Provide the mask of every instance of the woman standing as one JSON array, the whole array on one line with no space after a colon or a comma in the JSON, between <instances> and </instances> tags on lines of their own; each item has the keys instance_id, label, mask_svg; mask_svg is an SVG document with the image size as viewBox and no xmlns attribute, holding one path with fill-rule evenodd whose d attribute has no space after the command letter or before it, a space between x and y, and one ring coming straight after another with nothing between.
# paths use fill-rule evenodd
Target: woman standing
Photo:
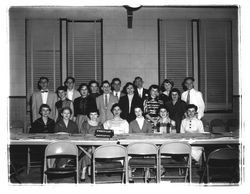
<instances>
[{"instance_id":1,"label":"woman standing","mask_svg":"<svg viewBox=\"0 0 250 194\"><path fill-rule=\"evenodd\" d=\"M74 120L75 120L77 124L79 129L82 127L83 122L88 120L87 115L90 109L96 109L96 103L95 99L89 96L89 90L88 85L83 83L83 84L80 85L78 89L81 95L81 97L76 98L74 101Z\"/></svg>"},{"instance_id":2,"label":"woman standing","mask_svg":"<svg viewBox=\"0 0 250 194\"><path fill-rule=\"evenodd\" d=\"M142 103L142 99L139 96L134 93L135 89L135 85L130 82L126 83L126 84L123 89L123 93L127 94L126 95L121 97L119 101L119 106L120 106L122 111L121 114L121 118L126 119L128 122L129 123L136 118L135 111L134 113L134 108L140 106L138 107L142 107L143 101Z\"/></svg>"},{"instance_id":3,"label":"woman standing","mask_svg":"<svg viewBox=\"0 0 250 194\"><path fill-rule=\"evenodd\" d=\"M174 86L174 82L171 81L167 79L165 79L161 85L161 93L159 98L163 101L164 105L168 102L171 101L171 96L170 94L171 90Z\"/></svg>"}]
</instances>

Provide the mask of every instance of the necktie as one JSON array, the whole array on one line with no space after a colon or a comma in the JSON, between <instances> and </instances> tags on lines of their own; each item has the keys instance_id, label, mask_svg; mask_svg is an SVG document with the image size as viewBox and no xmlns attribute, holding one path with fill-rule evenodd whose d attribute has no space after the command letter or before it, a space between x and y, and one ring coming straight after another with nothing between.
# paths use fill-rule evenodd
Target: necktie
<instances>
[{"instance_id":1,"label":"necktie","mask_svg":"<svg viewBox=\"0 0 250 194\"><path fill-rule=\"evenodd\" d=\"M188 92L186 103L187 101L187 104L190 104L190 89Z\"/></svg>"},{"instance_id":2,"label":"necktie","mask_svg":"<svg viewBox=\"0 0 250 194\"><path fill-rule=\"evenodd\" d=\"M118 93L117 91L115 96L118 97Z\"/></svg>"},{"instance_id":3,"label":"necktie","mask_svg":"<svg viewBox=\"0 0 250 194\"><path fill-rule=\"evenodd\" d=\"M106 93L105 95L105 102L104 103L106 109L108 105L108 97Z\"/></svg>"}]
</instances>

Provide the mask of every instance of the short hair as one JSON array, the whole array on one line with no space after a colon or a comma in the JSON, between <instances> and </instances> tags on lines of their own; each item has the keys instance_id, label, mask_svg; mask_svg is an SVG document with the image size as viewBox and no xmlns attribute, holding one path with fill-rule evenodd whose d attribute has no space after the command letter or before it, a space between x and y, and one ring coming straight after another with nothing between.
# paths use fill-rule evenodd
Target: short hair
<instances>
[{"instance_id":1,"label":"short hair","mask_svg":"<svg viewBox=\"0 0 250 194\"><path fill-rule=\"evenodd\" d=\"M37 83L38 89L41 90L41 88L40 84L41 80L44 80L45 79L48 83L49 81L48 77L41 76L43 77L40 77Z\"/></svg>"},{"instance_id":2,"label":"short hair","mask_svg":"<svg viewBox=\"0 0 250 194\"><path fill-rule=\"evenodd\" d=\"M140 108L143 113L144 111L144 109L142 105L138 105L138 104L134 106L134 111L136 108Z\"/></svg>"},{"instance_id":3,"label":"short hair","mask_svg":"<svg viewBox=\"0 0 250 194\"><path fill-rule=\"evenodd\" d=\"M87 112L87 116L90 120L90 114L93 113L97 113L99 117L100 113L99 115L99 110L94 108L92 109L91 109Z\"/></svg>"},{"instance_id":4,"label":"short hair","mask_svg":"<svg viewBox=\"0 0 250 194\"><path fill-rule=\"evenodd\" d=\"M131 85L134 89L135 90L136 89L135 85L131 82L127 82L123 88L122 92L126 94L127 94L127 90L126 90L129 85Z\"/></svg>"},{"instance_id":5,"label":"short hair","mask_svg":"<svg viewBox=\"0 0 250 194\"><path fill-rule=\"evenodd\" d=\"M105 83L109 84L110 87L110 82L108 80L103 80L105 81L102 81L101 86L102 88Z\"/></svg>"},{"instance_id":6,"label":"short hair","mask_svg":"<svg viewBox=\"0 0 250 194\"><path fill-rule=\"evenodd\" d=\"M85 83L83 83L79 85L78 89L79 93L80 91L82 88L82 87L86 86L86 87L88 91L89 94L90 91L88 85Z\"/></svg>"},{"instance_id":7,"label":"short hair","mask_svg":"<svg viewBox=\"0 0 250 194\"><path fill-rule=\"evenodd\" d=\"M170 83L173 88L174 86L174 82L168 79L165 79L162 83L160 88L163 93L165 90L164 84L166 83Z\"/></svg>"},{"instance_id":8,"label":"short hair","mask_svg":"<svg viewBox=\"0 0 250 194\"><path fill-rule=\"evenodd\" d=\"M118 78L113 78L111 84L112 85L115 81L119 81L121 84L121 80Z\"/></svg>"},{"instance_id":9,"label":"short hair","mask_svg":"<svg viewBox=\"0 0 250 194\"><path fill-rule=\"evenodd\" d=\"M183 80L182 85L182 86L185 92L187 89L186 85L185 87L185 82L188 80L192 80L194 83L195 79L192 77L187 77Z\"/></svg>"},{"instance_id":10,"label":"short hair","mask_svg":"<svg viewBox=\"0 0 250 194\"><path fill-rule=\"evenodd\" d=\"M134 79L133 84L135 84L135 81L138 79L140 79L142 82L143 80L140 76L136 76Z\"/></svg>"},{"instance_id":11,"label":"short hair","mask_svg":"<svg viewBox=\"0 0 250 194\"><path fill-rule=\"evenodd\" d=\"M172 88L170 92L170 96L172 99L172 94L173 92L177 92L180 99L181 95L181 93L179 89L175 88Z\"/></svg>"},{"instance_id":12,"label":"short hair","mask_svg":"<svg viewBox=\"0 0 250 194\"><path fill-rule=\"evenodd\" d=\"M113 104L110 111L111 111L113 115L113 111L115 107L119 107L121 111L121 108L119 104L118 103L114 103L116 104Z\"/></svg>"},{"instance_id":13,"label":"short hair","mask_svg":"<svg viewBox=\"0 0 250 194\"><path fill-rule=\"evenodd\" d=\"M92 81L89 81L88 85L90 88L92 84L94 83L98 86L96 87L99 87L99 83L95 80L90 80Z\"/></svg>"},{"instance_id":14,"label":"short hair","mask_svg":"<svg viewBox=\"0 0 250 194\"><path fill-rule=\"evenodd\" d=\"M51 109L50 106L46 104L42 104L39 108L39 112L40 116L43 108L48 108L51 113Z\"/></svg>"},{"instance_id":15,"label":"short hair","mask_svg":"<svg viewBox=\"0 0 250 194\"><path fill-rule=\"evenodd\" d=\"M188 111L188 109L194 108L197 113L198 107L196 105L192 104L188 104L187 107L186 111Z\"/></svg>"},{"instance_id":16,"label":"short hair","mask_svg":"<svg viewBox=\"0 0 250 194\"><path fill-rule=\"evenodd\" d=\"M69 110L70 114L71 115L72 115L72 111L70 107L63 107L61 111L61 115L64 111L65 110Z\"/></svg>"},{"instance_id":17,"label":"short hair","mask_svg":"<svg viewBox=\"0 0 250 194\"><path fill-rule=\"evenodd\" d=\"M157 111L158 116L160 113L161 108L162 109L166 109L166 110L169 114L169 108L164 105L160 105Z\"/></svg>"},{"instance_id":18,"label":"short hair","mask_svg":"<svg viewBox=\"0 0 250 194\"><path fill-rule=\"evenodd\" d=\"M157 89L159 92L159 86L155 84L154 84L149 87L149 91L150 93L151 89Z\"/></svg>"},{"instance_id":19,"label":"short hair","mask_svg":"<svg viewBox=\"0 0 250 194\"><path fill-rule=\"evenodd\" d=\"M68 81L70 78L73 82L74 84L75 82L75 78L70 76L68 76L65 81L64 84L65 86Z\"/></svg>"},{"instance_id":20,"label":"short hair","mask_svg":"<svg viewBox=\"0 0 250 194\"><path fill-rule=\"evenodd\" d=\"M56 91L58 93L59 90L63 90L63 91L67 92L67 87L65 86L59 86Z\"/></svg>"}]
</instances>

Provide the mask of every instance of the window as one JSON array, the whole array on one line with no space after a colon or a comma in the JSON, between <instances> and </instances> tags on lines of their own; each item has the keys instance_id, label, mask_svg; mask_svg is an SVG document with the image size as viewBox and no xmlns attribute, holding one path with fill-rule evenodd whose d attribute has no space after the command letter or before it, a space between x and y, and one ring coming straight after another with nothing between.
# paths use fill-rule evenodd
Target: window
<instances>
[{"instance_id":1,"label":"window","mask_svg":"<svg viewBox=\"0 0 250 194\"><path fill-rule=\"evenodd\" d=\"M29 106L30 97L33 92L38 90L38 84L37 86L38 81L41 76L45 76L49 78L49 88L51 91L55 91L57 87L61 84L60 61L60 36L59 32L60 32L59 24L58 20L45 20L34 19L30 20L26 20L26 71L27 75L26 77L27 103ZM28 111L30 108L28 105Z\"/></svg>"},{"instance_id":2,"label":"window","mask_svg":"<svg viewBox=\"0 0 250 194\"><path fill-rule=\"evenodd\" d=\"M76 81L76 87L81 83L87 83L92 79L96 80L100 82L102 81L102 44L101 21L92 21L94 22L88 21L84 22L80 21L70 21L66 24L68 29L67 54L68 58L67 59L68 75L75 77Z\"/></svg>"},{"instance_id":3,"label":"window","mask_svg":"<svg viewBox=\"0 0 250 194\"><path fill-rule=\"evenodd\" d=\"M196 78L196 83L199 89L203 94L207 112L220 111L227 111L232 109L232 93L233 89L232 78L232 64L231 21L217 20L195 20L195 22L191 20L159 20L159 81L161 82L167 78L173 80L175 83L175 87L182 89L181 84L183 80L186 76L192 76ZM198 24L199 27L195 28L192 22ZM199 59L197 65L194 63L194 59ZM197 41L193 38L197 35L199 41ZM192 52L195 48L199 48L197 52Z\"/></svg>"},{"instance_id":4,"label":"window","mask_svg":"<svg viewBox=\"0 0 250 194\"><path fill-rule=\"evenodd\" d=\"M53 19L49 20L41 19L26 19L26 70L27 76L26 83L28 112L30 109L29 105L30 103L30 97L34 91L38 90L37 83L41 76L45 76L49 78L49 89L56 92L56 88L61 85L67 76L72 76L76 78L76 87L81 83L87 83L91 80L94 79L100 82L102 81L102 20L94 21L74 21L66 20L67 27L62 27L61 22L62 20Z\"/></svg>"},{"instance_id":5,"label":"window","mask_svg":"<svg viewBox=\"0 0 250 194\"><path fill-rule=\"evenodd\" d=\"M232 74L232 54L231 31L231 21L216 21L206 20L200 22L200 89L203 94L204 100L207 107L207 111L218 110L224 110L226 111L232 109L232 99L233 95L232 93L233 89Z\"/></svg>"},{"instance_id":6,"label":"window","mask_svg":"<svg viewBox=\"0 0 250 194\"><path fill-rule=\"evenodd\" d=\"M192 53L192 28L191 30L192 25L191 21L179 20L159 20L159 77L160 85L166 78L171 80L175 82L175 87L182 89L182 83L184 78L188 76L193 76Z\"/></svg>"}]
</instances>

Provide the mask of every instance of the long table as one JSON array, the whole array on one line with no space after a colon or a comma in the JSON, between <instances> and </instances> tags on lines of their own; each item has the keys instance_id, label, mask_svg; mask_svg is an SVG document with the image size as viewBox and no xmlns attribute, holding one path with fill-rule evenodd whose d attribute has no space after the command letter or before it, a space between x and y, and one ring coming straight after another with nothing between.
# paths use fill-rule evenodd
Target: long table
<instances>
[{"instance_id":1,"label":"long table","mask_svg":"<svg viewBox=\"0 0 250 194\"><path fill-rule=\"evenodd\" d=\"M74 134L33 134L18 133L14 134L10 134L10 138L9 145L46 145L52 142L59 141L65 141L74 143L80 146L97 146L109 144L116 144L127 145L134 142L150 142L155 144L160 145L164 143L177 141L186 142L192 145L220 145L224 144L229 145L239 145L241 142L240 138L230 133L220 134L203 133L183 134L126 134L116 135L111 138L98 138L92 135Z\"/></svg>"}]
</instances>

